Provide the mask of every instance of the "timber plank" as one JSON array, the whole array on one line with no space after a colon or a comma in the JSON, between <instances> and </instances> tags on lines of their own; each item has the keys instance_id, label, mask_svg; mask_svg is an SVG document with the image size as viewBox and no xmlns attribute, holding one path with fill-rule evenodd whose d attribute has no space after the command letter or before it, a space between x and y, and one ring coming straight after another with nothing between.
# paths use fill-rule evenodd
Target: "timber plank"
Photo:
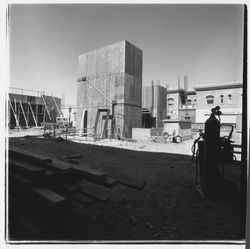
<instances>
[{"instance_id":1,"label":"timber plank","mask_svg":"<svg viewBox=\"0 0 250 249\"><path fill-rule=\"evenodd\" d=\"M104 202L109 200L110 198L110 190L104 187L94 183L83 180L77 184L82 187L81 188L80 192L85 194L100 201Z\"/></svg>"},{"instance_id":2,"label":"timber plank","mask_svg":"<svg viewBox=\"0 0 250 249\"><path fill-rule=\"evenodd\" d=\"M119 182L115 179L107 176L105 179L99 180L95 179L91 179L91 181L98 184L108 188L111 188L117 185L118 183Z\"/></svg>"},{"instance_id":3,"label":"timber plank","mask_svg":"<svg viewBox=\"0 0 250 249\"><path fill-rule=\"evenodd\" d=\"M55 170L57 172L65 173L70 172L72 171L72 167L71 164L68 163L62 160L57 159L53 159L53 162L51 164L47 164L47 168L50 169Z\"/></svg>"},{"instance_id":4,"label":"timber plank","mask_svg":"<svg viewBox=\"0 0 250 249\"><path fill-rule=\"evenodd\" d=\"M129 177L124 175L116 174L115 177L117 180L119 184L124 185L128 187L134 188L135 189L142 190L146 184L146 182L145 181L141 179L137 179Z\"/></svg>"},{"instance_id":5,"label":"timber plank","mask_svg":"<svg viewBox=\"0 0 250 249\"><path fill-rule=\"evenodd\" d=\"M78 165L72 165L72 168L78 173L84 177L88 179L94 179L103 180L107 177L107 173L97 170L93 169L89 167L86 167Z\"/></svg>"},{"instance_id":6,"label":"timber plank","mask_svg":"<svg viewBox=\"0 0 250 249\"><path fill-rule=\"evenodd\" d=\"M44 169L33 164L28 163L11 159L10 161L9 159L9 164L10 168L14 169L20 172L20 171L25 173L26 174L34 176L43 176L45 174L45 170Z\"/></svg>"},{"instance_id":7,"label":"timber plank","mask_svg":"<svg viewBox=\"0 0 250 249\"><path fill-rule=\"evenodd\" d=\"M56 187L64 193L69 194L75 193L76 192L82 188L78 185L74 183L62 183L56 186Z\"/></svg>"},{"instance_id":8,"label":"timber plank","mask_svg":"<svg viewBox=\"0 0 250 249\"><path fill-rule=\"evenodd\" d=\"M92 204L96 202L96 200L85 195L81 193L77 193L79 192L72 194L71 198L76 201L82 204Z\"/></svg>"},{"instance_id":9,"label":"timber plank","mask_svg":"<svg viewBox=\"0 0 250 249\"><path fill-rule=\"evenodd\" d=\"M106 187L110 187L109 188L116 186L118 183L119 182L115 179L110 177L106 177L106 179L104 179L104 180L101 184Z\"/></svg>"},{"instance_id":10,"label":"timber plank","mask_svg":"<svg viewBox=\"0 0 250 249\"><path fill-rule=\"evenodd\" d=\"M51 205L57 207L55 206L60 206L64 204L66 204L67 199L53 191L45 187L33 187L32 190L35 195L41 200Z\"/></svg>"},{"instance_id":11,"label":"timber plank","mask_svg":"<svg viewBox=\"0 0 250 249\"><path fill-rule=\"evenodd\" d=\"M62 158L69 159L75 159L82 158L82 155L67 155L69 156L65 156Z\"/></svg>"},{"instance_id":12,"label":"timber plank","mask_svg":"<svg viewBox=\"0 0 250 249\"><path fill-rule=\"evenodd\" d=\"M28 151L17 147L12 146L10 147L9 148L9 154L10 158L14 157L14 158L18 157L28 161L31 161L39 163L51 163L52 161L52 159L48 157L41 155L37 153Z\"/></svg>"}]
</instances>

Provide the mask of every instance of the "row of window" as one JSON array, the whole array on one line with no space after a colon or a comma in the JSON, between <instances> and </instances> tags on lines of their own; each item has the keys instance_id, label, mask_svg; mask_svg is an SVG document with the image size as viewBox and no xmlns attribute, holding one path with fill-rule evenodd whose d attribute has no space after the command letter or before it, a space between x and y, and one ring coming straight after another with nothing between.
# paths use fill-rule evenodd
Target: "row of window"
<instances>
[{"instance_id":1,"label":"row of window","mask_svg":"<svg viewBox=\"0 0 250 249\"><path fill-rule=\"evenodd\" d=\"M168 100L168 106L174 106L174 98L168 98L167 102ZM187 102L187 104L192 104L192 100L190 99L188 99ZM196 99L193 100L194 104L193 102L194 105L196 103Z\"/></svg>"},{"instance_id":2,"label":"row of window","mask_svg":"<svg viewBox=\"0 0 250 249\"><path fill-rule=\"evenodd\" d=\"M208 95L207 97L206 95L207 104L214 104L214 96L212 95ZM229 94L227 96L227 104L232 104L232 96L233 95ZM220 103L223 104L225 103L225 100L224 95L220 95Z\"/></svg>"},{"instance_id":3,"label":"row of window","mask_svg":"<svg viewBox=\"0 0 250 249\"><path fill-rule=\"evenodd\" d=\"M230 94L226 95L228 96L220 95L220 104L224 104L227 99L227 104L232 104L232 95ZM207 97L206 95L206 100L208 105L214 104L214 96L212 95L208 95ZM174 98L168 98L168 106L174 106ZM187 102L187 104L192 104L192 100L190 99L188 99ZM194 99L193 102L194 105L196 103L196 99ZM241 95L242 97L242 94Z\"/></svg>"}]
</instances>

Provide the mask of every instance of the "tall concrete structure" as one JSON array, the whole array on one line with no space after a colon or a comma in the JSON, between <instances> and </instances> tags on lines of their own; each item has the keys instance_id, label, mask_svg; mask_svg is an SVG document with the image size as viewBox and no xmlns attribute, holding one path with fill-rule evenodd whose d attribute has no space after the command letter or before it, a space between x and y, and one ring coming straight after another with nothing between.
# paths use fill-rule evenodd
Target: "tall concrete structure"
<instances>
[{"instance_id":1,"label":"tall concrete structure","mask_svg":"<svg viewBox=\"0 0 250 249\"><path fill-rule=\"evenodd\" d=\"M123 136L130 138L132 134L132 127L140 127L141 114L140 114L142 98L141 100L142 90L142 51L127 41L126 40L83 54L79 55L79 66L78 77L86 80L78 82L77 97L77 108L76 126L78 130L94 127L98 109L110 109L113 116L115 125L112 126L110 121L107 128L110 133L113 128ZM102 117L100 117L98 132L101 133ZM82 121L84 112L84 122Z\"/></svg>"},{"instance_id":2,"label":"tall concrete structure","mask_svg":"<svg viewBox=\"0 0 250 249\"><path fill-rule=\"evenodd\" d=\"M144 108L142 114L142 120L143 122L142 127L146 128L150 128L153 127L158 128L163 127L163 121L166 117L166 88L159 85L158 81L155 85L153 80L151 86L144 86L142 90L142 107ZM148 123L145 117L143 117L147 114L150 114L154 120L152 126L148 126L147 123ZM145 109L147 109L147 113L146 111Z\"/></svg>"}]
</instances>

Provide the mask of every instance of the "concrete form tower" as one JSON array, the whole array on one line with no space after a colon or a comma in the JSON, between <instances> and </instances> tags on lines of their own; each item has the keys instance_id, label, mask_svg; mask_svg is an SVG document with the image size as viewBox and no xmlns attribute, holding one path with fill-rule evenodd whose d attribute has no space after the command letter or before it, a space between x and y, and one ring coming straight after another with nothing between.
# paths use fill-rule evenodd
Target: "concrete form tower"
<instances>
[{"instance_id":1,"label":"concrete form tower","mask_svg":"<svg viewBox=\"0 0 250 249\"><path fill-rule=\"evenodd\" d=\"M105 108L112 109L112 104L106 99L108 99L114 103L114 110L115 128L120 130L121 135L128 138L132 136L132 127L140 127L141 122L142 88L142 51L127 41L126 40L83 54L79 55L79 67L78 76L79 78L86 77L86 81L78 82L77 93L77 110L76 125L79 130L83 129L82 124L83 124L82 119L83 112L87 113L87 120L84 121L88 129L89 128L93 128L95 121L98 108L99 109ZM107 129L111 129L110 123Z\"/></svg>"}]
</instances>

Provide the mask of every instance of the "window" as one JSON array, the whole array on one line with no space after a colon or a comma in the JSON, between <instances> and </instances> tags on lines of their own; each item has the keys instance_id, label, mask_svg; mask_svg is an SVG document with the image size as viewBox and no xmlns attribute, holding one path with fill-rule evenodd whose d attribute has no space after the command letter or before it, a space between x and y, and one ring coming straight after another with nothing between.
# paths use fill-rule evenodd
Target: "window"
<instances>
[{"instance_id":1,"label":"window","mask_svg":"<svg viewBox=\"0 0 250 249\"><path fill-rule=\"evenodd\" d=\"M213 104L214 102L214 96L212 95L208 95L207 97L206 95L207 103L208 104Z\"/></svg>"},{"instance_id":2,"label":"window","mask_svg":"<svg viewBox=\"0 0 250 249\"><path fill-rule=\"evenodd\" d=\"M168 106L174 106L174 98L168 98L167 102L168 100Z\"/></svg>"},{"instance_id":3,"label":"window","mask_svg":"<svg viewBox=\"0 0 250 249\"><path fill-rule=\"evenodd\" d=\"M220 95L220 103L223 104L224 102L224 96L222 95Z\"/></svg>"},{"instance_id":4,"label":"window","mask_svg":"<svg viewBox=\"0 0 250 249\"><path fill-rule=\"evenodd\" d=\"M232 95L230 94L228 94L228 104L232 104Z\"/></svg>"}]
</instances>

